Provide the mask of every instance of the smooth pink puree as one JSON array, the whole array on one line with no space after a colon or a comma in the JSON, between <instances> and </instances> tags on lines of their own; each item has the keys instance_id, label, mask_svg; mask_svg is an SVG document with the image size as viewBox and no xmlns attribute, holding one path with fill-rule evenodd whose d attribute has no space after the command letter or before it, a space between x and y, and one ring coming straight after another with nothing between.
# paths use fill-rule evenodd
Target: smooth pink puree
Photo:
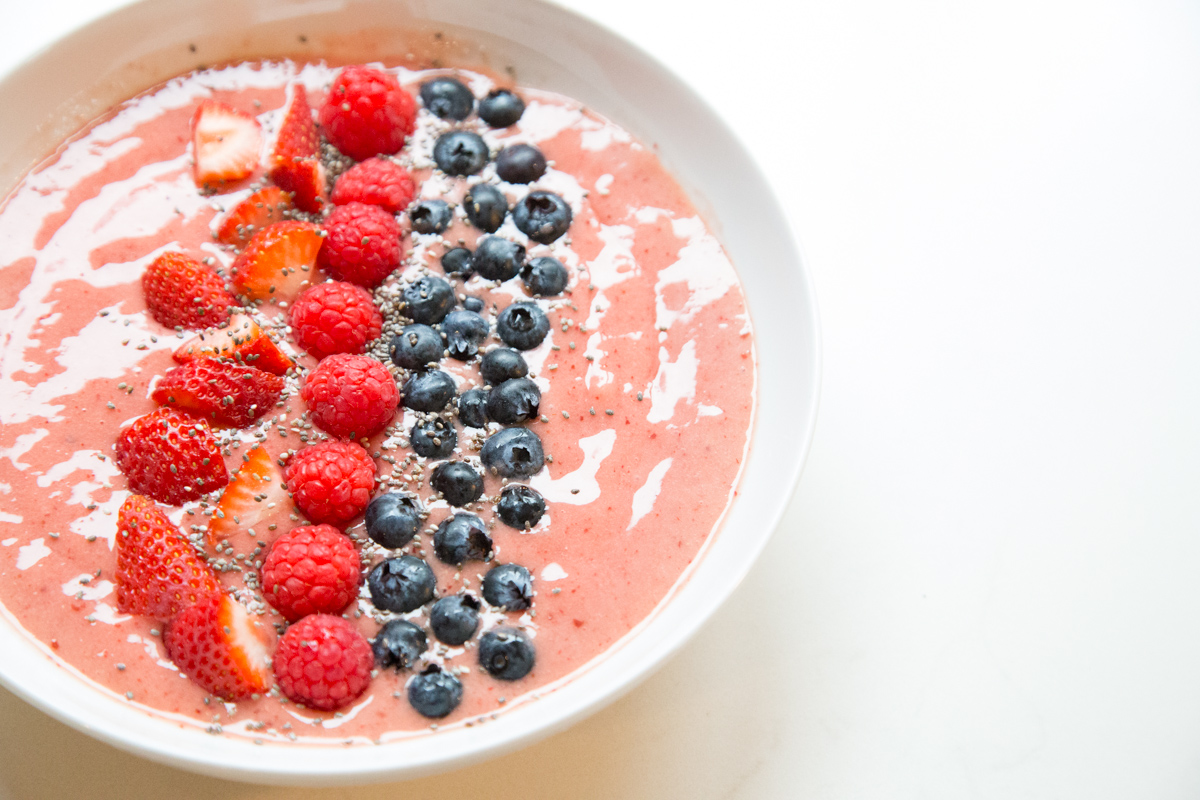
<instances>
[{"instance_id":1,"label":"smooth pink puree","mask_svg":"<svg viewBox=\"0 0 1200 800\"><path fill-rule=\"evenodd\" d=\"M498 234L527 244L529 258L554 254L568 267L572 281L561 297L538 299L552 323L546 342L525 356L542 389L541 421L531 423L553 461L528 482L547 498L548 516L530 533L495 524L496 563L516 562L533 572L536 594L531 613L486 612L479 634L464 648L445 648L430 635L429 659L463 671L464 701L438 728L475 723L536 697L601 655L647 618L686 577L731 503L747 448L754 408L755 362L750 322L733 267L684 194L651 153L610 122L562 96L520 88L528 106L518 125L496 132L470 118L494 150L505 142L534 142L553 166L534 186L562 194L575 211L569 235L549 246L530 243L508 220ZM175 365L170 356L183 336L158 324L147 313L139 279L160 252L175 249L227 269L236 253L213 240L222 213L248 194L250 186L204 198L193 185L188 124L197 102L209 95L259 115L266 131L277 125L287 83L301 79L318 105L335 71L324 66L279 62L235 66L181 77L123 105L65 145L8 196L0 220L0 604L52 659L150 714L268 741L348 739L377 742L431 730L431 722L411 709L403 690L413 671L380 670L365 696L337 714L313 712L272 696L226 705L180 675L167 659L155 620L118 613L114 588L116 512L130 493L112 458L121 425L156 408L148 396L153 380ZM427 531L452 512L419 478L425 459L405 460L412 418L400 410L392 437L381 433L370 442L383 489L417 490L431 511ZM538 656L532 674L512 684L494 679L478 668L474 644L483 630L500 623L527 627ZM233 470L259 433L273 456L304 446L293 423L305 409L291 377L284 406L247 430L222 432ZM425 180L419 195L458 201L468 181L434 173L430 156L434 137L448 126L422 110L417 133L399 157ZM407 275L426 267L440 275L439 256L462 237L471 249L482 234L463 222L444 235L406 235ZM437 575L439 597L466 587L478 596L485 564L467 563L460 572L436 560L426 534L403 550L425 557ZM282 509L273 532L263 524L230 538L234 553L208 554L230 562L303 521ZM455 291L484 298L494 326L494 305L528 299L519 278L494 289L477 276ZM365 587L355 622L369 638L379 629ZM393 554L369 543L360 520L350 527L371 564ZM204 523L203 508L194 502L170 515L185 527ZM489 76L459 72L479 98L494 84ZM433 73L395 70L410 91ZM221 579L247 598L241 570L230 570ZM478 369L446 359L441 368L476 377ZM478 456L460 424L460 459ZM277 308L263 306L260 321L283 325ZM316 364L286 341L282 345L306 369ZM485 496L498 497L500 480L488 475ZM495 517L490 501L473 510L489 522ZM427 629L426 609L405 616ZM281 621L269 608L260 620Z\"/></svg>"}]
</instances>

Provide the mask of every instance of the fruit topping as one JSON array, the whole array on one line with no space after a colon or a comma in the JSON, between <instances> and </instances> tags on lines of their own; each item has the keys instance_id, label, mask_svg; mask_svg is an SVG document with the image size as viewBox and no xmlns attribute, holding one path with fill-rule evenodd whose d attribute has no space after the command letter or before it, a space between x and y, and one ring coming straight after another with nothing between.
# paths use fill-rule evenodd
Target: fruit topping
<instances>
[{"instance_id":1,"label":"fruit topping","mask_svg":"<svg viewBox=\"0 0 1200 800\"><path fill-rule=\"evenodd\" d=\"M467 296L461 301L464 309L478 313L482 313L485 307L484 303L480 298L473 296Z\"/></svg>"},{"instance_id":2,"label":"fruit topping","mask_svg":"<svg viewBox=\"0 0 1200 800\"><path fill-rule=\"evenodd\" d=\"M504 147L497 156L495 163L497 175L503 181L515 184L527 184L537 180L544 174L547 167L546 159L539 149L530 144L517 144Z\"/></svg>"},{"instance_id":3,"label":"fruit topping","mask_svg":"<svg viewBox=\"0 0 1200 800\"><path fill-rule=\"evenodd\" d=\"M150 398L162 406L178 408L204 418L215 424L241 428L250 424L275 407L284 387L284 381L281 377L258 369L211 357L200 357L168 371L156 385Z\"/></svg>"},{"instance_id":4,"label":"fruit topping","mask_svg":"<svg viewBox=\"0 0 1200 800\"><path fill-rule=\"evenodd\" d=\"M517 564L509 563L495 566L486 573L482 582L482 593L486 602L505 611L521 611L529 608L533 601L533 590L532 577L526 568Z\"/></svg>"},{"instance_id":5,"label":"fruit topping","mask_svg":"<svg viewBox=\"0 0 1200 800\"><path fill-rule=\"evenodd\" d=\"M188 340L173 353L173 359L181 364L197 358L212 356L231 359L238 363L281 376L293 367L294 363L250 317L245 315L233 315L224 327L210 329Z\"/></svg>"},{"instance_id":6,"label":"fruit topping","mask_svg":"<svg viewBox=\"0 0 1200 800\"><path fill-rule=\"evenodd\" d=\"M515 427L501 430L487 439L480 454L485 469L493 474L508 478L529 477L540 471L544 465L544 451L540 438L531 430L521 427Z\"/></svg>"},{"instance_id":7,"label":"fruit topping","mask_svg":"<svg viewBox=\"0 0 1200 800\"><path fill-rule=\"evenodd\" d=\"M497 516L507 525L514 528L524 530L530 529L540 521L546 509L546 502L542 495L530 487L519 484L508 484L502 490L496 508Z\"/></svg>"},{"instance_id":8,"label":"fruit topping","mask_svg":"<svg viewBox=\"0 0 1200 800\"><path fill-rule=\"evenodd\" d=\"M522 631L514 628L502 627L488 632L481 637L479 644L479 663L493 678L514 681L526 676L533 668L535 661L535 651L527 635Z\"/></svg>"},{"instance_id":9,"label":"fruit topping","mask_svg":"<svg viewBox=\"0 0 1200 800\"><path fill-rule=\"evenodd\" d=\"M344 68L335 80L327 98L319 113L319 121L328 139L341 152L358 161L378 155L390 155L399 151L414 128L416 113L416 102L391 73L365 66L354 65Z\"/></svg>"},{"instance_id":10,"label":"fruit topping","mask_svg":"<svg viewBox=\"0 0 1200 800\"><path fill-rule=\"evenodd\" d=\"M523 114L525 107L523 100L517 95L508 89L496 89L488 93L478 104L477 114L492 128L503 128L515 124Z\"/></svg>"},{"instance_id":11,"label":"fruit topping","mask_svg":"<svg viewBox=\"0 0 1200 800\"><path fill-rule=\"evenodd\" d=\"M371 644L376 666L382 669L390 667L399 671L413 668L422 655L428 648L428 641L425 632L413 623L400 619L391 619L381 628L375 639L371 640Z\"/></svg>"},{"instance_id":12,"label":"fruit topping","mask_svg":"<svg viewBox=\"0 0 1200 800\"><path fill-rule=\"evenodd\" d=\"M464 198L463 207L470 223L481 230L490 233L495 232L502 224L508 212L508 204L507 199L501 191L490 184L480 183L472 187Z\"/></svg>"},{"instance_id":13,"label":"fruit topping","mask_svg":"<svg viewBox=\"0 0 1200 800\"><path fill-rule=\"evenodd\" d=\"M441 256L440 263L446 275L457 275L464 279L469 278L473 271L472 264L472 252L464 247L456 247L448 250ZM480 309L472 309L477 311Z\"/></svg>"},{"instance_id":14,"label":"fruit topping","mask_svg":"<svg viewBox=\"0 0 1200 800\"><path fill-rule=\"evenodd\" d=\"M291 502L282 484L283 478L281 469L264 447L256 447L243 456L243 464L233 472L208 524L208 540L213 546L243 530L253 533L253 527L284 508L290 508Z\"/></svg>"},{"instance_id":15,"label":"fruit topping","mask_svg":"<svg viewBox=\"0 0 1200 800\"><path fill-rule=\"evenodd\" d=\"M160 408L137 419L120 433L115 446L115 459L118 467L127 478L130 490L170 505L177 505L221 488L229 481L226 467L216 440L208 424L203 419L196 419L172 408Z\"/></svg>"},{"instance_id":16,"label":"fruit topping","mask_svg":"<svg viewBox=\"0 0 1200 800\"><path fill-rule=\"evenodd\" d=\"M368 573L367 582L372 601L378 609L402 613L413 611L434 599L436 579L429 565L422 559L409 555L403 555L380 562Z\"/></svg>"},{"instance_id":17,"label":"fruit topping","mask_svg":"<svg viewBox=\"0 0 1200 800\"><path fill-rule=\"evenodd\" d=\"M293 528L278 538L271 547L261 569L263 595L267 602L290 622L314 613L338 614L357 597L361 579L359 555L352 541L338 529L327 524Z\"/></svg>"},{"instance_id":18,"label":"fruit topping","mask_svg":"<svg viewBox=\"0 0 1200 800\"><path fill-rule=\"evenodd\" d=\"M363 447L353 442L326 441L303 448L292 458L284 472L284 478L297 508L315 523L343 524L362 514L369 503L375 480L375 463Z\"/></svg>"},{"instance_id":19,"label":"fruit topping","mask_svg":"<svg viewBox=\"0 0 1200 800\"><path fill-rule=\"evenodd\" d=\"M479 561L489 561L493 553L493 543L482 520L477 516L470 513L460 512L442 521L435 530L433 541L435 554L444 563L459 566L470 560Z\"/></svg>"},{"instance_id":20,"label":"fruit topping","mask_svg":"<svg viewBox=\"0 0 1200 800\"><path fill-rule=\"evenodd\" d=\"M457 403L460 422L466 427L475 428L484 428L487 423L486 414L487 392L479 388L473 388L463 393Z\"/></svg>"},{"instance_id":21,"label":"fruit topping","mask_svg":"<svg viewBox=\"0 0 1200 800\"><path fill-rule=\"evenodd\" d=\"M399 367L411 370L422 370L440 361L444 352L444 341L440 333L430 326L421 324L406 325L393 339L390 346L390 356L393 363Z\"/></svg>"},{"instance_id":22,"label":"fruit topping","mask_svg":"<svg viewBox=\"0 0 1200 800\"><path fill-rule=\"evenodd\" d=\"M488 394L487 412L490 419L503 424L519 424L537 418L541 396L540 390L534 381L526 377L508 379L495 386Z\"/></svg>"},{"instance_id":23,"label":"fruit topping","mask_svg":"<svg viewBox=\"0 0 1200 800\"><path fill-rule=\"evenodd\" d=\"M429 614L430 627L435 637L442 643L456 647L466 642L473 636L479 625L479 613L481 605L478 599L468 593L439 599L431 607Z\"/></svg>"},{"instance_id":24,"label":"fruit topping","mask_svg":"<svg viewBox=\"0 0 1200 800\"><path fill-rule=\"evenodd\" d=\"M307 286L321 280L314 269L323 238L320 229L312 223L290 220L271 224L255 234L232 264L233 284L238 294L254 301L291 302Z\"/></svg>"},{"instance_id":25,"label":"fruit topping","mask_svg":"<svg viewBox=\"0 0 1200 800\"><path fill-rule=\"evenodd\" d=\"M548 256L531 259L521 271L521 279L529 293L536 296L553 296L561 293L566 287L568 275L565 267L558 259Z\"/></svg>"},{"instance_id":26,"label":"fruit topping","mask_svg":"<svg viewBox=\"0 0 1200 800\"><path fill-rule=\"evenodd\" d=\"M416 323L431 325L441 322L447 314L457 304L453 288L448 282L439 277L431 275L423 275L405 285L402 292L402 311Z\"/></svg>"},{"instance_id":27,"label":"fruit topping","mask_svg":"<svg viewBox=\"0 0 1200 800\"><path fill-rule=\"evenodd\" d=\"M420 88L419 95L423 104L428 110L439 118L460 121L469 116L474 107L475 99L469 88L460 81L451 77L440 77L423 83Z\"/></svg>"},{"instance_id":28,"label":"fruit topping","mask_svg":"<svg viewBox=\"0 0 1200 800\"><path fill-rule=\"evenodd\" d=\"M331 199L334 204L341 205L356 202L379 206L393 215L405 210L412 201L416 191L414 179L406 169L388 158L374 157L354 165L339 177L332 192Z\"/></svg>"},{"instance_id":29,"label":"fruit topping","mask_svg":"<svg viewBox=\"0 0 1200 800\"><path fill-rule=\"evenodd\" d=\"M295 206L306 212L313 213L320 212L325 202L326 184L324 169L319 157L320 142L304 85L295 83L290 86L282 120L268 160L269 176L278 187L293 194Z\"/></svg>"},{"instance_id":30,"label":"fruit topping","mask_svg":"<svg viewBox=\"0 0 1200 800\"><path fill-rule=\"evenodd\" d=\"M169 619L183 609L207 598L219 596L220 587L214 572L184 535L169 519L164 510L147 497L135 493L125 500L118 513L116 545L117 564L115 576L118 610L124 613L148 616L163 620Z\"/></svg>"},{"instance_id":31,"label":"fruit topping","mask_svg":"<svg viewBox=\"0 0 1200 800\"><path fill-rule=\"evenodd\" d=\"M404 407L417 411L430 412L440 412L455 398L456 388L454 380L448 373L440 370L432 370L427 372L414 374L407 379L402 388Z\"/></svg>"},{"instance_id":32,"label":"fruit topping","mask_svg":"<svg viewBox=\"0 0 1200 800\"><path fill-rule=\"evenodd\" d=\"M400 398L394 379L383 364L365 355L335 354L324 359L306 378L300 393L308 407L313 423L335 437L352 440L370 436L386 427L394 417Z\"/></svg>"},{"instance_id":33,"label":"fruit topping","mask_svg":"<svg viewBox=\"0 0 1200 800\"><path fill-rule=\"evenodd\" d=\"M462 683L456 676L444 670L436 664L432 664L427 667L409 683L407 693L410 704L416 711L427 718L438 719L449 715L461 702L463 691Z\"/></svg>"},{"instance_id":34,"label":"fruit topping","mask_svg":"<svg viewBox=\"0 0 1200 800\"><path fill-rule=\"evenodd\" d=\"M549 244L564 235L569 228L572 218L572 212L569 205L557 194L540 190L533 191L517 202L512 211L512 218L516 226L532 240L544 244Z\"/></svg>"},{"instance_id":35,"label":"fruit topping","mask_svg":"<svg viewBox=\"0 0 1200 800\"><path fill-rule=\"evenodd\" d=\"M367 507L364 520L368 536L380 546L390 549L398 549L410 542L419 530L424 516L424 511L418 498L413 495L396 492L392 492L376 496Z\"/></svg>"},{"instance_id":36,"label":"fruit topping","mask_svg":"<svg viewBox=\"0 0 1200 800\"><path fill-rule=\"evenodd\" d=\"M433 154L436 166L450 176L466 176L478 173L488 161L489 153L487 145L479 135L471 131L453 130L439 136L434 145Z\"/></svg>"},{"instance_id":37,"label":"fruit topping","mask_svg":"<svg viewBox=\"0 0 1200 800\"><path fill-rule=\"evenodd\" d=\"M191 329L202 328L222 323L229 317L231 308L237 305L235 298L226 290L224 281L210 268L181 253L167 252L158 256L146 269L142 277L143 292L148 309L155 320L166 327Z\"/></svg>"},{"instance_id":38,"label":"fruit topping","mask_svg":"<svg viewBox=\"0 0 1200 800\"><path fill-rule=\"evenodd\" d=\"M288 219L295 208L291 194L275 186L267 186L254 192L231 209L222 220L217 232L217 239L224 244L239 246L246 244L255 233L273 223Z\"/></svg>"},{"instance_id":39,"label":"fruit topping","mask_svg":"<svg viewBox=\"0 0 1200 800\"><path fill-rule=\"evenodd\" d=\"M450 457L457 443L457 434L453 425L438 416L431 419L417 422L411 429L410 436L411 447L418 456L431 459L442 459Z\"/></svg>"},{"instance_id":40,"label":"fruit topping","mask_svg":"<svg viewBox=\"0 0 1200 800\"><path fill-rule=\"evenodd\" d=\"M462 507L474 502L482 495L484 486L483 477L471 465L464 462L447 462L434 467L430 480L430 485L435 491L440 492L445 500L453 506Z\"/></svg>"},{"instance_id":41,"label":"fruit topping","mask_svg":"<svg viewBox=\"0 0 1200 800\"><path fill-rule=\"evenodd\" d=\"M540 307L535 302L517 302L506 307L497 317L497 332L504 343L518 350L525 351L535 348L540 345L549 331L549 321Z\"/></svg>"},{"instance_id":42,"label":"fruit topping","mask_svg":"<svg viewBox=\"0 0 1200 800\"><path fill-rule=\"evenodd\" d=\"M442 233L447 229L452 220L452 214L450 206L444 201L436 199L427 199L419 202L409 210L408 214L413 231L422 234Z\"/></svg>"},{"instance_id":43,"label":"fruit topping","mask_svg":"<svg viewBox=\"0 0 1200 800\"><path fill-rule=\"evenodd\" d=\"M401 265L401 230L393 215L379 206L358 202L351 202L336 207L325 221L326 238L320 249L318 261L321 267L338 280L351 282L370 289L379 285L389 274Z\"/></svg>"},{"instance_id":44,"label":"fruit topping","mask_svg":"<svg viewBox=\"0 0 1200 800\"><path fill-rule=\"evenodd\" d=\"M519 273L524 265L526 252L524 246L497 236L488 236L480 240L473 254L471 263L472 269L487 280L504 281L514 277Z\"/></svg>"},{"instance_id":45,"label":"fruit topping","mask_svg":"<svg viewBox=\"0 0 1200 800\"><path fill-rule=\"evenodd\" d=\"M272 630L260 621L252 619L245 607L228 595L219 595L204 600L181 611L164 628L163 641L167 654L183 674L212 694L227 702L266 692L270 674L270 649L273 637Z\"/></svg>"},{"instance_id":46,"label":"fruit topping","mask_svg":"<svg viewBox=\"0 0 1200 800\"><path fill-rule=\"evenodd\" d=\"M446 340L446 352L450 357L460 361L468 361L474 357L488 336L490 329L489 322L476 312L462 309L455 309L448 313L439 325Z\"/></svg>"},{"instance_id":47,"label":"fruit topping","mask_svg":"<svg viewBox=\"0 0 1200 800\"><path fill-rule=\"evenodd\" d=\"M200 103L192 119L192 138L194 165L193 172L196 185L202 189L217 190L226 184L246 179L259 165L261 137L261 126L253 116L218 101L207 99Z\"/></svg>"},{"instance_id":48,"label":"fruit topping","mask_svg":"<svg viewBox=\"0 0 1200 800\"><path fill-rule=\"evenodd\" d=\"M505 347L497 347L485 353L480 362L480 372L485 382L494 387L510 379L526 377L528 373L528 365L521 353L513 349Z\"/></svg>"},{"instance_id":49,"label":"fruit topping","mask_svg":"<svg viewBox=\"0 0 1200 800\"><path fill-rule=\"evenodd\" d=\"M291 625L280 640L273 658L273 668L276 681L283 694L292 701L317 710L332 711L345 706L357 699L369 686L374 661L371 646L364 636L347 620L327 614L312 614Z\"/></svg>"},{"instance_id":50,"label":"fruit topping","mask_svg":"<svg viewBox=\"0 0 1200 800\"><path fill-rule=\"evenodd\" d=\"M367 343L379 337L383 319L370 294L359 286L346 282L332 281L309 287L297 298L290 311L290 321L297 344L318 359L337 353L359 354L364 351Z\"/></svg>"}]
</instances>

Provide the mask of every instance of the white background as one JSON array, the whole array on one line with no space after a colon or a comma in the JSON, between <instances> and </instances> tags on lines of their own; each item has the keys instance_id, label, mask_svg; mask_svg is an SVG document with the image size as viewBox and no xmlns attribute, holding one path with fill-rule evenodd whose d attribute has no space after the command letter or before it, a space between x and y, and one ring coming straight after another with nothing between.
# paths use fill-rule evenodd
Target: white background
<instances>
[{"instance_id":1,"label":"white background","mask_svg":"<svg viewBox=\"0 0 1200 800\"><path fill-rule=\"evenodd\" d=\"M741 0L735 3L573 0L568 3L648 49L692 84L735 128L765 167L805 249L821 304L825 362L820 416L809 462L783 525L743 587L693 642L641 688L569 731L498 761L404 785L301 792L202 779L121 753L58 724L0 689L0 797L467 798L947 798L1197 798L1200 783L1200 4L1152 0L1033 1ZM59 34L118 4L115 0L2 1L0 71Z\"/></svg>"}]
</instances>

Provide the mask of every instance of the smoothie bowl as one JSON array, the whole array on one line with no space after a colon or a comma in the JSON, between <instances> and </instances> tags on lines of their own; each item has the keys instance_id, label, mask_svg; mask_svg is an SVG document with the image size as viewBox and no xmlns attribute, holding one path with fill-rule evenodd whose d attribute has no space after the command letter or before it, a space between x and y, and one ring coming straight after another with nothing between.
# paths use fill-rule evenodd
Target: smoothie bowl
<instances>
[{"instance_id":1,"label":"smoothie bowl","mask_svg":"<svg viewBox=\"0 0 1200 800\"><path fill-rule=\"evenodd\" d=\"M164 762L229 778L316 784L414 776L500 753L564 727L634 686L700 626L743 578L782 514L807 451L816 409L817 335L813 293L767 183L722 123L661 66L607 31L548 3L214 2L200 8L168 0L132 5L74 34L0 81L0 101L30 113L1 122L0 348L0 681L47 712L112 744Z\"/></svg>"}]
</instances>

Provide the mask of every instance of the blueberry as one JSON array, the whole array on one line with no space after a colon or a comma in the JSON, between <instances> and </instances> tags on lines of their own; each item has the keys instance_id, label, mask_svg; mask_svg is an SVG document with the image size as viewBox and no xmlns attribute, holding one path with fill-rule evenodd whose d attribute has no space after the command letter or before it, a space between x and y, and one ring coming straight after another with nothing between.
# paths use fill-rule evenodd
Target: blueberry
<instances>
[{"instance_id":1,"label":"blueberry","mask_svg":"<svg viewBox=\"0 0 1200 800\"><path fill-rule=\"evenodd\" d=\"M427 718L440 719L450 714L461 702L463 691L462 683L457 677L445 671L436 664L432 664L411 680L407 689L408 700L416 711Z\"/></svg>"},{"instance_id":2,"label":"blueberry","mask_svg":"<svg viewBox=\"0 0 1200 800\"><path fill-rule=\"evenodd\" d=\"M474 106L475 98L469 89L459 80L448 77L441 77L426 82L421 85L419 93L423 105L431 112L442 119L463 120L470 114Z\"/></svg>"},{"instance_id":3,"label":"blueberry","mask_svg":"<svg viewBox=\"0 0 1200 800\"><path fill-rule=\"evenodd\" d=\"M441 329L446 339L448 355L460 361L471 360L478 352L479 346L486 340L490 330L490 325L482 316L473 311L457 309L450 312L441 323Z\"/></svg>"},{"instance_id":4,"label":"blueberry","mask_svg":"<svg viewBox=\"0 0 1200 800\"><path fill-rule=\"evenodd\" d=\"M510 126L519 120L525 108L523 100L517 94L505 89L498 89L490 92L479 102L478 111L479 116L490 126L494 128L502 128Z\"/></svg>"},{"instance_id":5,"label":"blueberry","mask_svg":"<svg viewBox=\"0 0 1200 800\"><path fill-rule=\"evenodd\" d=\"M473 388L463 393L458 401L459 419L465 427L482 428L486 426L486 413L487 393L479 388Z\"/></svg>"},{"instance_id":6,"label":"blueberry","mask_svg":"<svg viewBox=\"0 0 1200 800\"><path fill-rule=\"evenodd\" d=\"M543 175L547 166L546 160L540 149L528 144L516 144L504 148L497 156L495 164L497 175L505 182L517 184L527 184L535 181Z\"/></svg>"},{"instance_id":7,"label":"blueberry","mask_svg":"<svg viewBox=\"0 0 1200 800\"><path fill-rule=\"evenodd\" d=\"M431 325L440 322L457 303L453 289L447 281L437 276L423 275L405 286L402 293L403 305L402 311L416 323Z\"/></svg>"},{"instance_id":8,"label":"blueberry","mask_svg":"<svg viewBox=\"0 0 1200 800\"><path fill-rule=\"evenodd\" d=\"M424 511L419 501L415 496L393 492L375 497L367 506L365 514L365 523L368 536L380 546L391 549L398 549L411 541L420 528Z\"/></svg>"},{"instance_id":9,"label":"blueberry","mask_svg":"<svg viewBox=\"0 0 1200 800\"><path fill-rule=\"evenodd\" d=\"M442 459L447 458L452 454L457 442L457 436L454 426L438 416L425 421L416 423L411 430L410 440L413 451L419 456L432 459Z\"/></svg>"},{"instance_id":10,"label":"blueberry","mask_svg":"<svg viewBox=\"0 0 1200 800\"><path fill-rule=\"evenodd\" d=\"M533 601L533 583L529 570L518 564L508 563L495 566L485 574L482 584L483 597L489 604L505 611L521 611L529 608Z\"/></svg>"},{"instance_id":11,"label":"blueberry","mask_svg":"<svg viewBox=\"0 0 1200 800\"><path fill-rule=\"evenodd\" d=\"M412 668L428 647L427 637L423 630L411 622L399 619L393 619L385 624L371 643L376 665L381 668L393 667L398 671Z\"/></svg>"},{"instance_id":12,"label":"blueberry","mask_svg":"<svg viewBox=\"0 0 1200 800\"><path fill-rule=\"evenodd\" d=\"M392 340L390 350L392 362L399 367L411 370L423 370L430 364L437 363L443 357L445 345L441 334L427 325L415 324L406 326Z\"/></svg>"},{"instance_id":13,"label":"blueberry","mask_svg":"<svg viewBox=\"0 0 1200 800\"><path fill-rule=\"evenodd\" d=\"M470 250L464 247L456 247L446 251L441 258L441 265L445 273L459 275L464 279L469 278L473 271L471 264L472 254Z\"/></svg>"},{"instance_id":14,"label":"blueberry","mask_svg":"<svg viewBox=\"0 0 1200 800\"><path fill-rule=\"evenodd\" d=\"M442 643L453 646L464 644L474 635L479 623L479 613L481 606L480 601L470 594L462 594L440 599L434 603L429 612L429 623L434 636Z\"/></svg>"},{"instance_id":15,"label":"blueberry","mask_svg":"<svg viewBox=\"0 0 1200 800\"><path fill-rule=\"evenodd\" d=\"M565 289L568 279L568 275L565 267L558 259L547 256L532 259L521 271L521 278L528 292L536 296L551 296L559 294Z\"/></svg>"},{"instance_id":16,"label":"blueberry","mask_svg":"<svg viewBox=\"0 0 1200 800\"><path fill-rule=\"evenodd\" d=\"M549 321L540 307L535 302L518 302L510 305L501 312L497 320L497 332L504 343L518 350L531 350L541 344L549 330Z\"/></svg>"},{"instance_id":17,"label":"blueberry","mask_svg":"<svg viewBox=\"0 0 1200 800\"><path fill-rule=\"evenodd\" d=\"M434 160L442 171L453 176L464 176L478 173L488 161L489 153L487 145L479 135L469 131L455 130L443 134L436 140L433 151Z\"/></svg>"},{"instance_id":18,"label":"blueberry","mask_svg":"<svg viewBox=\"0 0 1200 800\"><path fill-rule=\"evenodd\" d=\"M411 225L413 231L424 234L441 233L447 229L452 220L452 214L449 204L439 199L427 199L419 202L408 210L408 214Z\"/></svg>"},{"instance_id":19,"label":"blueberry","mask_svg":"<svg viewBox=\"0 0 1200 800\"><path fill-rule=\"evenodd\" d=\"M533 191L515 205L512 211L513 220L517 227L533 241L545 244L551 243L567 232L572 219L572 213L570 207L559 195L544 191Z\"/></svg>"},{"instance_id":20,"label":"blueberry","mask_svg":"<svg viewBox=\"0 0 1200 800\"><path fill-rule=\"evenodd\" d=\"M463 205L468 219L475 227L490 233L495 231L501 226L508 211L507 197L495 187L486 183L480 183L472 187L468 192L463 201Z\"/></svg>"},{"instance_id":21,"label":"blueberry","mask_svg":"<svg viewBox=\"0 0 1200 800\"><path fill-rule=\"evenodd\" d=\"M479 242L472 258L472 269L487 280L503 281L515 277L522 269L525 259L525 250L524 246L496 236L487 236Z\"/></svg>"},{"instance_id":22,"label":"blueberry","mask_svg":"<svg viewBox=\"0 0 1200 800\"><path fill-rule=\"evenodd\" d=\"M436 412L443 410L456 394L455 382L449 374L440 370L432 370L427 372L412 375L402 386L403 406L417 411Z\"/></svg>"},{"instance_id":23,"label":"blueberry","mask_svg":"<svg viewBox=\"0 0 1200 800\"><path fill-rule=\"evenodd\" d=\"M542 495L530 487L519 484L508 484L503 489L496 510L500 520L510 527L522 530L526 530L536 525L544 514L546 504Z\"/></svg>"},{"instance_id":24,"label":"blueberry","mask_svg":"<svg viewBox=\"0 0 1200 800\"><path fill-rule=\"evenodd\" d=\"M451 505L461 507L473 502L482 495L484 486L483 477L470 465L464 462L449 462L440 465L433 470L430 480L431 487L442 494Z\"/></svg>"},{"instance_id":25,"label":"blueberry","mask_svg":"<svg viewBox=\"0 0 1200 800\"><path fill-rule=\"evenodd\" d=\"M516 628L502 627L488 632L481 637L479 644L479 663L486 671L495 678L512 681L525 677L533 668L535 660L535 651L526 634Z\"/></svg>"},{"instance_id":26,"label":"blueberry","mask_svg":"<svg viewBox=\"0 0 1200 800\"><path fill-rule=\"evenodd\" d=\"M528 378L514 378L505 381L494 387L488 394L487 412L490 419L503 424L519 424L537 417L541 398L540 390L535 382Z\"/></svg>"},{"instance_id":27,"label":"blueberry","mask_svg":"<svg viewBox=\"0 0 1200 800\"><path fill-rule=\"evenodd\" d=\"M463 299L462 303L464 309L478 313L482 312L484 310L485 304L480 298L472 296L468 296Z\"/></svg>"},{"instance_id":28,"label":"blueberry","mask_svg":"<svg viewBox=\"0 0 1200 800\"><path fill-rule=\"evenodd\" d=\"M435 553L442 562L457 566L469 560L486 561L491 559L493 551L493 543L482 520L476 515L464 512L456 514L442 521L434 532L433 543Z\"/></svg>"},{"instance_id":29,"label":"blueberry","mask_svg":"<svg viewBox=\"0 0 1200 800\"><path fill-rule=\"evenodd\" d=\"M497 386L507 380L515 378L525 377L528 373L528 365L520 352L510 348L501 347L491 350L484 354L480 362L480 368L481 374L487 384Z\"/></svg>"},{"instance_id":30,"label":"blueberry","mask_svg":"<svg viewBox=\"0 0 1200 800\"><path fill-rule=\"evenodd\" d=\"M522 427L514 427L501 430L486 440L481 452L481 458L485 469L502 477L514 478L532 476L541 470L544 464L544 450L540 439L534 432Z\"/></svg>"},{"instance_id":31,"label":"blueberry","mask_svg":"<svg viewBox=\"0 0 1200 800\"><path fill-rule=\"evenodd\" d=\"M411 555L403 555L380 562L368 574L367 583L373 603L377 609L404 613L414 610L433 600L436 579L429 565L423 560Z\"/></svg>"}]
</instances>

